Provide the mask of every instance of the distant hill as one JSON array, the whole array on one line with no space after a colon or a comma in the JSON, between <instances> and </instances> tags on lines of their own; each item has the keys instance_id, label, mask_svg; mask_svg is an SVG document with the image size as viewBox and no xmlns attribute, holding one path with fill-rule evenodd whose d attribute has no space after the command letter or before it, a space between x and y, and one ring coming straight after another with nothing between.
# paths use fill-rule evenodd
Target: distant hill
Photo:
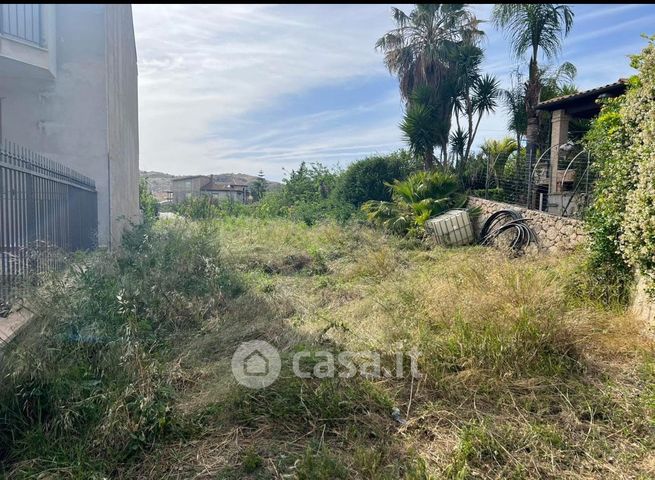
<instances>
[{"instance_id":1,"label":"distant hill","mask_svg":"<svg viewBox=\"0 0 655 480\"><path fill-rule=\"evenodd\" d=\"M153 171L140 171L140 176L147 179L152 193L160 193L171 190L172 179L184 177L185 175L177 176L161 172ZM215 181L221 183L252 184L258 177L240 173L223 173L221 174L214 174ZM269 185L269 190L275 190L282 185L278 182L267 180Z\"/></svg>"}]
</instances>

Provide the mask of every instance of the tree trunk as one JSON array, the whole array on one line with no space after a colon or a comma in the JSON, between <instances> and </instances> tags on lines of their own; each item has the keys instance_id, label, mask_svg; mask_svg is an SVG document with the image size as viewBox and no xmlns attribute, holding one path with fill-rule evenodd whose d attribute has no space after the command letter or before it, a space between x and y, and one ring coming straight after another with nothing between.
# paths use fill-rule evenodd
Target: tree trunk
<instances>
[{"instance_id":1,"label":"tree trunk","mask_svg":"<svg viewBox=\"0 0 655 480\"><path fill-rule=\"evenodd\" d=\"M526 135L527 193L527 206L531 208L531 196L532 190L531 173L533 165L535 161L539 128L536 107L539 101L540 83L538 67L536 57L536 51L530 62L528 83L526 91L526 103L527 125Z\"/></svg>"},{"instance_id":2,"label":"tree trunk","mask_svg":"<svg viewBox=\"0 0 655 480\"><path fill-rule=\"evenodd\" d=\"M434 153L433 149L429 149L426 153L424 159L424 169L429 172L430 171L434 168Z\"/></svg>"},{"instance_id":3,"label":"tree trunk","mask_svg":"<svg viewBox=\"0 0 655 480\"><path fill-rule=\"evenodd\" d=\"M463 173L464 169L464 163L468 160L473 141L475 136L473 126L473 117L474 115L472 102L470 98L468 91L466 94L466 103L468 126L468 131L467 142L464 154L462 160L461 172Z\"/></svg>"}]
</instances>

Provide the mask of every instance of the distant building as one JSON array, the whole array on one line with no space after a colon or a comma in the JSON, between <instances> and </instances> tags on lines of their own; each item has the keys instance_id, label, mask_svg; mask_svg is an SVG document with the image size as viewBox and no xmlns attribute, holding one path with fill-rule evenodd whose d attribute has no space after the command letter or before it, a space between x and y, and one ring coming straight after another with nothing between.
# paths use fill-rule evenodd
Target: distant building
<instances>
[{"instance_id":1,"label":"distant building","mask_svg":"<svg viewBox=\"0 0 655 480\"><path fill-rule=\"evenodd\" d=\"M210 176L197 175L195 176L190 176L175 178L171 181L172 187L173 201L176 203L180 203L189 198L200 195L200 189L210 181Z\"/></svg>"},{"instance_id":2,"label":"distant building","mask_svg":"<svg viewBox=\"0 0 655 480\"><path fill-rule=\"evenodd\" d=\"M196 197L203 195L209 195L219 200L229 200L247 204L250 200L249 185L233 183L220 183L215 181L213 176L198 175L172 179L172 202L179 203L189 198Z\"/></svg>"},{"instance_id":3,"label":"distant building","mask_svg":"<svg viewBox=\"0 0 655 480\"><path fill-rule=\"evenodd\" d=\"M228 200L243 203L247 203L248 199L248 186L243 184L239 184L219 183L211 180L200 189L201 193L209 195L219 200Z\"/></svg>"}]
</instances>

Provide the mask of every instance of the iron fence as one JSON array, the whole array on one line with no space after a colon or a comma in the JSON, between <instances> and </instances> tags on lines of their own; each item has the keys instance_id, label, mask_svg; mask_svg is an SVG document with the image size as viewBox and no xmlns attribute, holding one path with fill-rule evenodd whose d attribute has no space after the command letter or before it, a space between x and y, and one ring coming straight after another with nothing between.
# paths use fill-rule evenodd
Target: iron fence
<instances>
[{"instance_id":1,"label":"iron fence","mask_svg":"<svg viewBox=\"0 0 655 480\"><path fill-rule=\"evenodd\" d=\"M67 167L10 142L4 142L0 147L0 301L8 301L16 287L37 280L40 273L56 268L60 252L93 249L97 242L97 201L94 181Z\"/></svg>"},{"instance_id":2,"label":"iron fence","mask_svg":"<svg viewBox=\"0 0 655 480\"><path fill-rule=\"evenodd\" d=\"M44 46L44 40L42 32L42 4L0 4L0 33L33 45L41 47Z\"/></svg>"}]
</instances>

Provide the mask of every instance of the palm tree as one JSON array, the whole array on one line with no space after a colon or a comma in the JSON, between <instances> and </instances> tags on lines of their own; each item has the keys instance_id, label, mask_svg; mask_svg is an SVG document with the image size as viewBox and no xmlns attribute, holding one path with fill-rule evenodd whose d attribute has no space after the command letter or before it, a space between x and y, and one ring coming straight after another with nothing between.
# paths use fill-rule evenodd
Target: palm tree
<instances>
[{"instance_id":1,"label":"palm tree","mask_svg":"<svg viewBox=\"0 0 655 480\"><path fill-rule=\"evenodd\" d=\"M492 173L495 178L496 187L499 187L499 177L503 176L504 168L507 161L511 154L517 150L517 144L514 139L507 137L500 140L487 139L482 145L481 148L482 153L485 158L485 163L488 165L486 186L488 187L489 177Z\"/></svg>"},{"instance_id":2,"label":"palm tree","mask_svg":"<svg viewBox=\"0 0 655 480\"><path fill-rule=\"evenodd\" d=\"M502 91L502 98L508 117L508 129L515 133L516 143L519 147L522 142L521 140L526 133L527 127L527 118L525 94L525 86L522 81L519 73L516 71L512 78L512 84L510 88ZM514 76L516 76L517 81L514 83Z\"/></svg>"},{"instance_id":3,"label":"palm tree","mask_svg":"<svg viewBox=\"0 0 655 480\"><path fill-rule=\"evenodd\" d=\"M434 113L439 120L441 134L436 145L440 145L444 164L447 154L448 138L455 99L458 93L457 56L459 49L466 45L476 45L484 34L478 27L480 22L464 4L418 4L408 15L397 8L392 8L392 14L397 27L380 38L376 43L376 48L384 53L384 61L390 72L398 76L401 95L409 107L412 94L417 87L429 85L435 89L439 101L433 105Z\"/></svg>"},{"instance_id":4,"label":"palm tree","mask_svg":"<svg viewBox=\"0 0 655 480\"><path fill-rule=\"evenodd\" d=\"M473 113L477 115L477 119L474 128L468 132L468 139L464 158L468 158L482 118L486 114L491 113L496 110L498 100L501 95L500 85L497 79L493 76L487 74L477 79L474 85L472 103L473 109Z\"/></svg>"},{"instance_id":5,"label":"palm tree","mask_svg":"<svg viewBox=\"0 0 655 480\"><path fill-rule=\"evenodd\" d=\"M538 57L540 49L548 59L553 59L560 50L562 40L570 31L572 27L574 14L569 6L562 4L495 4L492 15L493 21L496 26L505 29L512 46L513 52L517 58L521 58L530 51L529 74L525 95L525 104L527 120L526 138L527 142L527 155L532 159L535 153L538 130L538 121L536 108L539 98L541 84L538 63Z\"/></svg>"},{"instance_id":6,"label":"palm tree","mask_svg":"<svg viewBox=\"0 0 655 480\"><path fill-rule=\"evenodd\" d=\"M434 146L438 144L443 134L444 126L436 106L437 101L435 89L428 86L421 86L416 89L410 97L410 101L400 126L404 137L409 145L411 153L417 157L424 159L424 169L428 171L434 168Z\"/></svg>"},{"instance_id":7,"label":"palm tree","mask_svg":"<svg viewBox=\"0 0 655 480\"><path fill-rule=\"evenodd\" d=\"M468 142L468 133L459 127L450 135L450 143L451 151L455 156L457 160L458 169L462 172L464 171L464 164L465 152Z\"/></svg>"}]
</instances>

